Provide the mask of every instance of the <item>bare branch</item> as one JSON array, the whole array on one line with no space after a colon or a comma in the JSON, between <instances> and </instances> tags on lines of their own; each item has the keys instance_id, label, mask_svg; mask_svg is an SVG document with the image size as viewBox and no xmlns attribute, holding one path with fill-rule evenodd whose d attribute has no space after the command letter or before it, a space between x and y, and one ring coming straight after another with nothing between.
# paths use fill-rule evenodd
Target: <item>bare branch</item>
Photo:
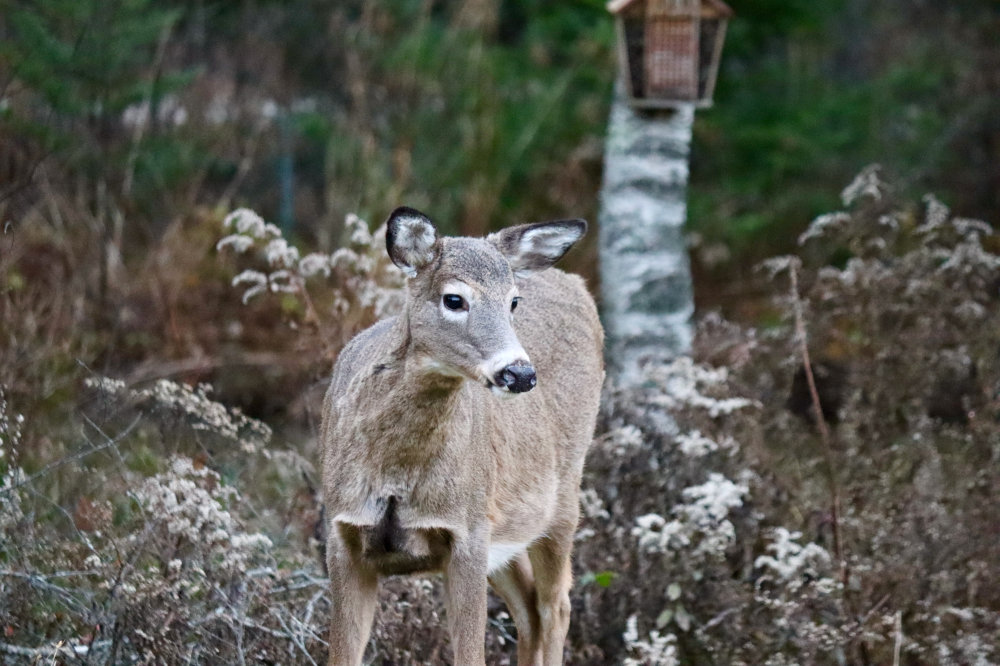
<instances>
[{"instance_id":1,"label":"bare branch","mask_svg":"<svg viewBox=\"0 0 1000 666\"><path fill-rule=\"evenodd\" d=\"M90 644L78 643L74 644L61 641L53 646L33 648L21 646L0 642L0 652L13 655L27 657L37 660L43 658L55 659L61 657L69 657L76 658L87 654L96 649L101 649L110 645L111 640L97 641Z\"/></svg>"},{"instance_id":2,"label":"bare branch","mask_svg":"<svg viewBox=\"0 0 1000 666\"><path fill-rule=\"evenodd\" d=\"M110 438L104 443L62 458L46 465L37 472L20 481L0 490L0 496L4 495L29 484L47 474L56 468L68 463L82 459L92 454L115 446L130 433L141 421L142 416L140 413L125 429L114 438Z\"/></svg>"},{"instance_id":3,"label":"bare branch","mask_svg":"<svg viewBox=\"0 0 1000 666\"><path fill-rule=\"evenodd\" d=\"M801 298L799 293L798 270L802 264L797 258L788 265L790 280L790 295L793 306L796 336L812 403L812 410L822 442L827 465L831 497L831 523L835 556L840 565L842 581L846 589L848 574L847 566L843 556L840 528L840 496L830 432L822 411L822 406L816 385L808 345L808 340Z\"/></svg>"}]
</instances>

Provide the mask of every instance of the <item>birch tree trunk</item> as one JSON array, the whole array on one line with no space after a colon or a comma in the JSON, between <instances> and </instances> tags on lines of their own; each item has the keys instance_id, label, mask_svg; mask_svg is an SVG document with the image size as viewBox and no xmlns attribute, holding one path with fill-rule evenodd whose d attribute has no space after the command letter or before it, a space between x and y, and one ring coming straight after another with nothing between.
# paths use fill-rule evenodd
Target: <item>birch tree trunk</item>
<instances>
[{"instance_id":1,"label":"birch tree trunk","mask_svg":"<svg viewBox=\"0 0 1000 666\"><path fill-rule=\"evenodd\" d=\"M627 104L620 80L610 114L601 197L599 253L601 279L602 313L607 336L607 361L610 373L623 385L641 380L640 368L647 362L668 360L689 351L693 334L691 319L694 308L689 259L684 234L690 146L694 107L688 104L673 111L638 114Z\"/></svg>"}]
</instances>

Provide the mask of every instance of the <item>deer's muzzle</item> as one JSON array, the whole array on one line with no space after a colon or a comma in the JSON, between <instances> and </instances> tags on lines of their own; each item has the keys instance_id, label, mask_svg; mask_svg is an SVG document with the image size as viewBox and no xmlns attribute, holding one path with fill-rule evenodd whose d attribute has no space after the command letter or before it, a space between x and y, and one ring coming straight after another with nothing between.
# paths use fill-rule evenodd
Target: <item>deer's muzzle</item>
<instances>
[{"instance_id":1,"label":"deer's muzzle","mask_svg":"<svg viewBox=\"0 0 1000 666\"><path fill-rule=\"evenodd\" d=\"M504 387L513 393L520 393L529 391L536 385L537 381L535 370L530 364L520 363L516 363L507 366L495 374L493 379L495 384L500 387Z\"/></svg>"}]
</instances>

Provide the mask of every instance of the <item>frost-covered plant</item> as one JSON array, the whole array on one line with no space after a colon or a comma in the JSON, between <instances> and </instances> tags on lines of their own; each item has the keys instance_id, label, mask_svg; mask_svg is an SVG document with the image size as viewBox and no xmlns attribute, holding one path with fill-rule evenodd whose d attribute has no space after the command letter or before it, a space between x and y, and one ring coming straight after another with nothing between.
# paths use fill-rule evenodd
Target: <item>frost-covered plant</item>
<instances>
[{"instance_id":1,"label":"frost-covered plant","mask_svg":"<svg viewBox=\"0 0 1000 666\"><path fill-rule=\"evenodd\" d=\"M282 456L247 456L247 450L259 450L271 433L266 427L208 398L206 388L164 382L142 390L132 390L119 380L94 376L86 383L108 402L125 404L127 418L106 408L92 411L111 414L101 423L86 418L85 448L61 460L54 460L30 476L18 475L11 487L11 451L16 448L21 422L0 395L0 509L0 626L6 628L0 658L4 663L240 663L253 659L274 663L313 663L321 657L327 584L313 553L292 547L260 529L265 508L253 507L253 486L241 485L241 469L258 460L282 461ZM188 445L198 456L173 455L164 462L149 447L166 420L184 422L186 429L178 439L197 438L201 446ZM48 498L50 478L61 471L76 480L79 494L64 508ZM210 465L225 459L226 476ZM92 462L104 456L108 462L96 472ZM275 470L260 471L257 482ZM225 457L226 448L239 455ZM153 473L139 470L155 465Z\"/></svg>"},{"instance_id":2,"label":"frost-covered plant","mask_svg":"<svg viewBox=\"0 0 1000 666\"><path fill-rule=\"evenodd\" d=\"M5 388L0 384L0 535L23 517L19 487L24 482L24 474L18 464L17 458L21 440L24 418L22 414L12 412L7 400Z\"/></svg>"},{"instance_id":3,"label":"frost-covered plant","mask_svg":"<svg viewBox=\"0 0 1000 666\"><path fill-rule=\"evenodd\" d=\"M632 534L637 537L639 547L651 553L677 552L686 558L721 558L735 538L735 529L727 518L731 509L741 507L749 491L746 486L736 484L717 473L710 473L709 478L704 484L688 487L682 491L683 503L673 506L672 512L676 518L668 522L658 514L648 514L638 517Z\"/></svg>"},{"instance_id":4,"label":"frost-covered plant","mask_svg":"<svg viewBox=\"0 0 1000 666\"><path fill-rule=\"evenodd\" d=\"M868 169L843 195L851 209L836 214L841 224L825 224L826 215L816 220L800 238L805 262L802 283L804 314L811 330L811 345L824 361L834 354L865 360L872 374L867 397L875 411L901 410L908 420L928 411L932 417L965 422L979 401L977 374L995 340L988 330L996 306L1000 261L992 228L984 222L951 216L946 206L930 194L923 199L923 211L897 205L890 187L879 179L877 169Z\"/></svg>"},{"instance_id":5,"label":"frost-covered plant","mask_svg":"<svg viewBox=\"0 0 1000 666\"><path fill-rule=\"evenodd\" d=\"M800 237L800 255L769 263L779 306L788 324L755 336L755 349L740 367L737 379L751 395L766 396L758 424L761 446L784 500L804 515L790 532L777 526L768 533L766 551L755 558L757 596L776 629L769 632L790 658L813 662L831 659L889 664L898 658L949 664L942 654L959 648L959 636L976 636L964 645L996 645L1000 597L969 581L999 576L1000 546L979 537L984 527L980 495L998 490L1000 368L995 361L1000 342L1000 247L989 224L953 216L943 203L929 194L917 206L901 204L877 167L869 167L841 194L846 209L817 218ZM816 394L807 386L800 348L804 342L810 351ZM811 404L819 398L828 434L822 436ZM786 268L795 269L799 288L794 294L784 287ZM830 484L837 490L839 510L823 487ZM804 340L794 324L798 315L808 331ZM949 610L960 606L960 619Z\"/></svg>"},{"instance_id":6,"label":"frost-covered plant","mask_svg":"<svg viewBox=\"0 0 1000 666\"><path fill-rule=\"evenodd\" d=\"M738 534L752 534L756 520L747 509L755 476L741 467L739 440L721 429L726 422L757 409L754 401L732 394L726 371L695 363L689 358L679 358L668 364L646 367L644 382L612 389L604 404L606 434L599 438L589 458L583 498L583 522L577 552L585 572L582 592L587 609L601 608L601 613L587 614L571 630L585 636L600 630L596 625L610 617L629 618L627 626L617 625L619 634L601 643L604 661L624 661L635 664L686 663L687 647L700 640L699 629L724 613L735 598L752 599L750 588L728 591L718 582L732 579L730 557L738 547ZM703 647L716 648L712 640L704 640ZM601 658L593 657L585 663L602 663Z\"/></svg>"},{"instance_id":7,"label":"frost-covered plant","mask_svg":"<svg viewBox=\"0 0 1000 666\"><path fill-rule=\"evenodd\" d=\"M672 410L683 408L697 408L706 410L712 418L752 406L752 401L739 397L715 397L703 391L708 388L724 385L727 378L727 370L723 368L712 368L695 364L690 357L682 356L667 364L650 366L644 370L647 381L658 387L659 391L650 398L651 402Z\"/></svg>"},{"instance_id":8,"label":"frost-covered plant","mask_svg":"<svg viewBox=\"0 0 1000 666\"><path fill-rule=\"evenodd\" d=\"M637 622L637 616L633 614L628 618L623 638L628 655L622 662L624 666L676 666L680 663L677 656L676 637L671 634L661 634L656 630L649 631L648 639L639 637Z\"/></svg>"},{"instance_id":9,"label":"frost-covered plant","mask_svg":"<svg viewBox=\"0 0 1000 666\"><path fill-rule=\"evenodd\" d=\"M753 563L757 572L755 602L761 616L768 618L769 631L794 646L793 655L800 659L816 660L818 654L831 654L844 649L857 629L842 616L843 585L836 579L833 559L827 550L814 543L800 544L801 533L778 527L769 531L770 542L766 547L766 554L758 556Z\"/></svg>"},{"instance_id":10,"label":"frost-covered plant","mask_svg":"<svg viewBox=\"0 0 1000 666\"><path fill-rule=\"evenodd\" d=\"M271 540L262 534L245 532L229 509L240 502L239 492L233 487L222 484L219 474L185 457L177 457L170 461L167 471L148 479L134 491L133 496L145 512L146 527L139 538L171 544L168 553L157 553L167 569L183 566L212 567L231 575L247 570L261 552L267 552L272 546Z\"/></svg>"},{"instance_id":11,"label":"frost-covered plant","mask_svg":"<svg viewBox=\"0 0 1000 666\"><path fill-rule=\"evenodd\" d=\"M803 535L799 532L791 532L782 526L771 530L771 543L766 547L767 555L758 556L753 564L760 572L760 576L757 580L758 586L770 580L779 581L798 581L805 578L817 579L831 568L831 556L825 549L813 543L803 546L797 542Z\"/></svg>"},{"instance_id":12,"label":"frost-covered plant","mask_svg":"<svg viewBox=\"0 0 1000 666\"><path fill-rule=\"evenodd\" d=\"M384 248L384 225L373 234L369 232L367 223L355 215L348 215L345 222L348 238L347 245L329 254L315 252L304 254L283 237L280 229L264 220L251 209L239 209L227 215L223 222L224 229L231 232L216 244L217 250L255 257L263 269L247 268L233 278L232 286L244 288L242 299L245 304L264 293L289 294L301 299L308 320L324 332L352 311L367 313L376 319L395 313L401 307L403 275L387 257Z\"/></svg>"},{"instance_id":13,"label":"frost-covered plant","mask_svg":"<svg viewBox=\"0 0 1000 666\"><path fill-rule=\"evenodd\" d=\"M779 525L765 534L766 551L755 558L756 600L775 629L762 632L790 658L814 663L832 660L892 664L895 653L922 663L957 663L971 654L994 656L978 646L997 645L1000 596L977 582L1000 576L1000 541L981 538L989 522L980 502L1000 488L1000 399L1000 367L995 361L1000 342L1000 246L990 224L953 216L943 203L929 194L917 206L901 204L877 167L870 167L843 192L844 210L817 218L800 238L800 256L769 263L771 268L796 269L799 286L796 294L786 289L784 271L774 272L776 303L788 323L754 336L754 349L741 363L734 379L763 405L756 423L745 423L741 440L753 432L777 490L772 501L757 491L758 502L771 506L769 522ZM798 348L807 344L827 433L821 437ZM796 311L808 330L805 340L795 324ZM830 500L829 483L837 489L839 508Z\"/></svg>"},{"instance_id":14,"label":"frost-covered plant","mask_svg":"<svg viewBox=\"0 0 1000 666\"><path fill-rule=\"evenodd\" d=\"M586 498L576 554L582 572L571 633L577 663L651 662L670 634L677 661L690 664L997 663L1000 640L1000 551L991 499L1000 492L1000 242L987 223L954 217L939 200L928 195L916 206L900 204L876 167L865 170L843 193L845 209L817 218L802 235L799 255L767 262L776 309L785 319L762 330L747 330L711 315L702 322L695 340L696 358L648 369L643 385L612 388L603 407L603 430L589 458L584 485L597 496ZM821 435L802 358L806 346L826 435ZM794 270L799 289L789 290L790 270Z\"/></svg>"},{"instance_id":15,"label":"frost-covered plant","mask_svg":"<svg viewBox=\"0 0 1000 666\"><path fill-rule=\"evenodd\" d=\"M264 422L247 417L238 407L229 407L211 399L212 385L202 383L194 387L165 379L158 380L150 387L138 390L129 388L122 380L100 376L84 379L85 385L99 392L104 399L140 410L145 416L182 423L192 431L237 444L242 453L253 453L263 450L271 438L273 432Z\"/></svg>"}]
</instances>

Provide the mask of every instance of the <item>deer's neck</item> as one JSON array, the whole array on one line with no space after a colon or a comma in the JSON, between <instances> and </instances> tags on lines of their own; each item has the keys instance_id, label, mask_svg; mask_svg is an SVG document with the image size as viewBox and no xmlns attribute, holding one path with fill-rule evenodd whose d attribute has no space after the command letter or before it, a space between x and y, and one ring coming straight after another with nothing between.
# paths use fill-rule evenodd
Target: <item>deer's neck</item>
<instances>
[{"instance_id":1,"label":"deer's neck","mask_svg":"<svg viewBox=\"0 0 1000 666\"><path fill-rule=\"evenodd\" d=\"M374 411L374 421L371 425L380 449L388 456L402 460L424 458L435 449L444 446L455 427L455 415L465 381L464 377L448 373L413 347L404 313L399 319L393 339L399 344L388 362L375 368L371 390L371 404L377 404L380 408Z\"/></svg>"}]
</instances>

